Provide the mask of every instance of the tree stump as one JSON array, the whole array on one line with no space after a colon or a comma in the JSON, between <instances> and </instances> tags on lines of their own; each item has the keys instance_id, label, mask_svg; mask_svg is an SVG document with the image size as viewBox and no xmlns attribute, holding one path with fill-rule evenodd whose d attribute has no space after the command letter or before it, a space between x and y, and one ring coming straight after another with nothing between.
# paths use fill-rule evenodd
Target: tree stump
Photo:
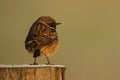
<instances>
[{"instance_id":1,"label":"tree stump","mask_svg":"<svg viewBox=\"0 0 120 80\"><path fill-rule=\"evenodd\" d=\"M0 65L0 80L65 80L65 66L61 65L28 65L24 64L26 65Z\"/></svg>"}]
</instances>

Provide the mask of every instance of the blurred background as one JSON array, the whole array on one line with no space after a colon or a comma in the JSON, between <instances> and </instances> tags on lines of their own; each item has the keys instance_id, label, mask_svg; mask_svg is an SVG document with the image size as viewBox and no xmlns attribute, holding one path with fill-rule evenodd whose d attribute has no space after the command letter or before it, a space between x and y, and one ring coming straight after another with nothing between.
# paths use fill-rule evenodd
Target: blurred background
<instances>
[{"instance_id":1,"label":"blurred background","mask_svg":"<svg viewBox=\"0 0 120 80\"><path fill-rule=\"evenodd\" d=\"M33 63L33 59L31 54L30 54L25 50L24 43L25 39L30 28L32 24L38 17L46 15L44 16L50 16L57 20L57 22L61 22L63 24L59 26L58 26L57 30L59 35L60 45L58 49L56 54L51 57L50 58L51 62L55 64L59 64L64 65L67 67L66 72L66 80L76 80L74 79L81 80L120 80L120 5L120 1L118 0L0 0L0 64L29 64ZM43 56L42 58L38 58L37 62L43 63L45 62L45 58Z\"/></svg>"}]
</instances>

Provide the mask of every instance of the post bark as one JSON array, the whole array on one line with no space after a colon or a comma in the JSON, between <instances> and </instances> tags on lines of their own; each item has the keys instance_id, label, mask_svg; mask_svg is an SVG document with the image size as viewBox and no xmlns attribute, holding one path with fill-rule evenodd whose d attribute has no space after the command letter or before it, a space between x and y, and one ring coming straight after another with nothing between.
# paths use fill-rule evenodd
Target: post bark
<instances>
[{"instance_id":1,"label":"post bark","mask_svg":"<svg viewBox=\"0 0 120 80\"><path fill-rule=\"evenodd\" d=\"M65 66L63 65L0 65L0 80L65 80Z\"/></svg>"}]
</instances>

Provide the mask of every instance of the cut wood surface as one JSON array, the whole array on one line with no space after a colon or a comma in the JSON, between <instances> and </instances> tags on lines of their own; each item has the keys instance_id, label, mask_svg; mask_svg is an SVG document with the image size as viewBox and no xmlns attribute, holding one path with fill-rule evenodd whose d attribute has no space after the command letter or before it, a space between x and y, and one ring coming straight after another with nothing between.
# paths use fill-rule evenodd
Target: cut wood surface
<instances>
[{"instance_id":1,"label":"cut wood surface","mask_svg":"<svg viewBox=\"0 0 120 80\"><path fill-rule=\"evenodd\" d=\"M5 65L1 64L0 67L0 80L65 80L65 66L63 65L44 65L46 64L40 65L26 65L28 64L20 65Z\"/></svg>"}]
</instances>

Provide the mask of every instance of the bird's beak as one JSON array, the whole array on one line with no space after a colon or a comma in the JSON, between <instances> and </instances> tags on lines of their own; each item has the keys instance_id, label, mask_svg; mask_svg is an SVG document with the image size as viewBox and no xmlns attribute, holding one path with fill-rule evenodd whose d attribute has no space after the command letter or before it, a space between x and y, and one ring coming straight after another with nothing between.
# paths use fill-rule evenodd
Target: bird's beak
<instances>
[{"instance_id":1,"label":"bird's beak","mask_svg":"<svg viewBox=\"0 0 120 80\"><path fill-rule=\"evenodd\" d=\"M63 23L61 23L56 23L56 25L59 25Z\"/></svg>"}]
</instances>

